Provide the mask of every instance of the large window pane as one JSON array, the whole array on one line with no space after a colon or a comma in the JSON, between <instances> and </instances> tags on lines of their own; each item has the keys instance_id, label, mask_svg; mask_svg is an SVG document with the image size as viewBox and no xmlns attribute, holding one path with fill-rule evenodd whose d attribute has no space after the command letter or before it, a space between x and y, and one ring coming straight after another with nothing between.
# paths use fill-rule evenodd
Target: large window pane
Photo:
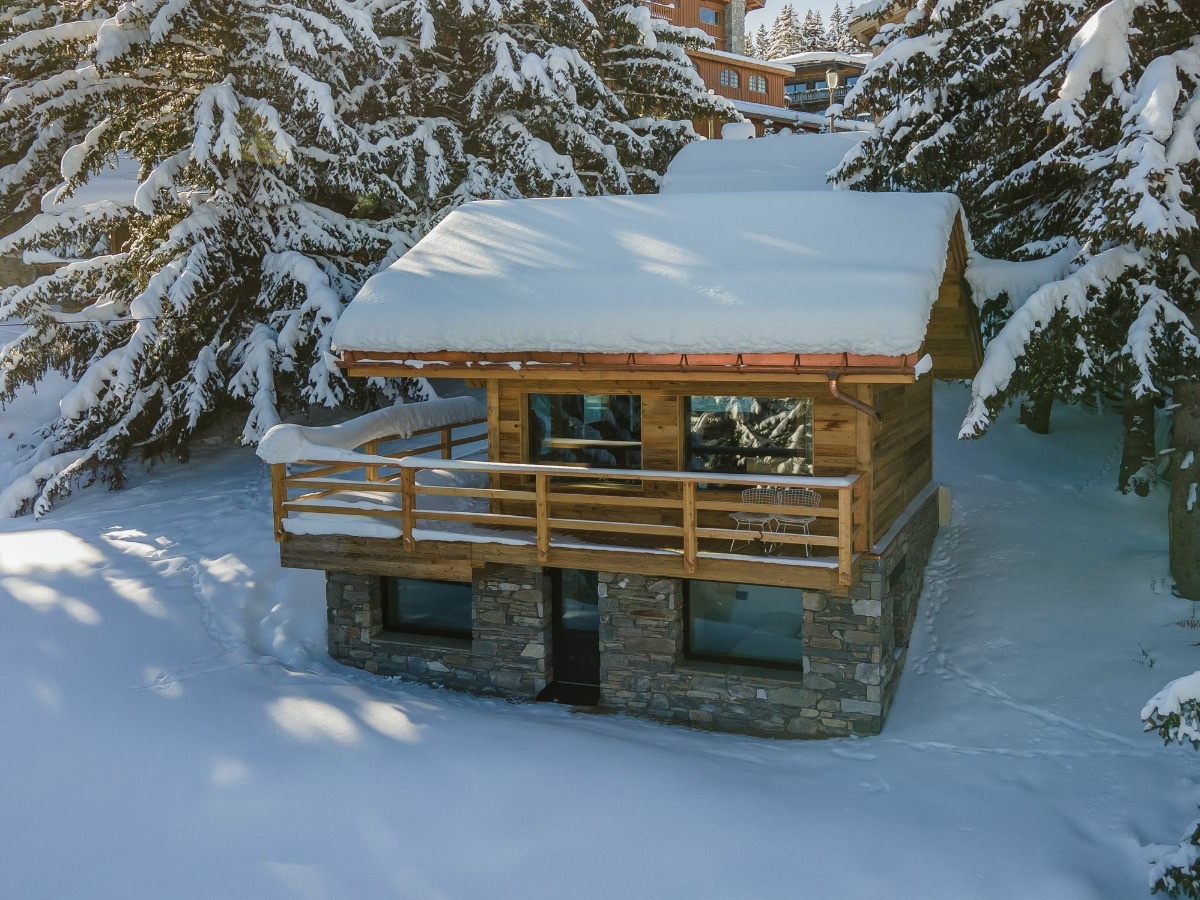
<instances>
[{"instance_id":1,"label":"large window pane","mask_svg":"<svg viewBox=\"0 0 1200 900\"><path fill-rule=\"evenodd\" d=\"M471 638L472 588L470 584L394 577L384 578L384 628L389 631Z\"/></svg>"},{"instance_id":2,"label":"large window pane","mask_svg":"<svg viewBox=\"0 0 1200 900\"><path fill-rule=\"evenodd\" d=\"M689 656L729 661L800 667L803 655L802 629L803 615L801 590L790 588L713 582L689 581L687 585L687 611L689 634Z\"/></svg>"},{"instance_id":3,"label":"large window pane","mask_svg":"<svg viewBox=\"0 0 1200 900\"><path fill-rule=\"evenodd\" d=\"M632 395L533 394L529 396L530 462L605 468L637 469L641 467L641 436L640 397Z\"/></svg>"},{"instance_id":4,"label":"large window pane","mask_svg":"<svg viewBox=\"0 0 1200 900\"><path fill-rule=\"evenodd\" d=\"M688 467L694 471L764 474L812 475L812 438L813 424L812 401L808 398L777 398L714 396L694 396L689 398L688 411L689 436Z\"/></svg>"}]
</instances>

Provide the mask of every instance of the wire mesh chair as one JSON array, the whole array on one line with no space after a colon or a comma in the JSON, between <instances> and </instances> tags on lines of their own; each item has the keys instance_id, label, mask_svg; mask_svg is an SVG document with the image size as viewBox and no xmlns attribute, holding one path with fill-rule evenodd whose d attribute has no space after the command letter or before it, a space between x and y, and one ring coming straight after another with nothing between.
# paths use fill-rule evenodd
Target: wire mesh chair
<instances>
[{"instance_id":1,"label":"wire mesh chair","mask_svg":"<svg viewBox=\"0 0 1200 900\"><path fill-rule=\"evenodd\" d=\"M736 530L746 529L757 532L761 536L763 531L773 520L773 515L747 510L740 510L729 514L736 524ZM743 490L741 494L742 503L748 506L757 504L770 506L776 504L779 492L775 489L755 487ZM736 538L731 541L731 552L737 543Z\"/></svg>"},{"instance_id":2,"label":"wire mesh chair","mask_svg":"<svg viewBox=\"0 0 1200 900\"><path fill-rule=\"evenodd\" d=\"M787 488L776 492L775 505L784 507L815 508L820 506L821 496L817 491L806 488ZM777 531L787 533L791 527L806 535L810 535L810 526L818 517L811 515L785 514L775 514L773 518ZM811 545L804 544L805 556L811 556Z\"/></svg>"}]
</instances>

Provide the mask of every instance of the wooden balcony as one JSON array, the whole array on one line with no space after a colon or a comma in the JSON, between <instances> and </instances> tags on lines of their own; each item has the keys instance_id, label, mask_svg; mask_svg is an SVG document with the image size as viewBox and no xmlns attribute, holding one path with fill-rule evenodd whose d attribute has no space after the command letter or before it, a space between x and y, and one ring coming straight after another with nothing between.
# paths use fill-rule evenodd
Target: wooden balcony
<instances>
[{"instance_id":1,"label":"wooden balcony","mask_svg":"<svg viewBox=\"0 0 1200 900\"><path fill-rule=\"evenodd\" d=\"M858 554L866 549L863 480L856 474L831 478L777 475L582 468L563 465L510 464L453 456L486 440L475 423L417 433L432 441L382 439L363 445L353 459L316 459L271 466L275 533L287 565L338 570L340 556L354 557L356 570L386 573L405 561L459 574L471 563L510 562L682 577L843 590L856 580ZM809 488L821 494L818 507L742 503L741 490L752 487ZM760 527L738 527L732 514L749 511L770 520ZM800 513L814 519L806 531L781 528L783 517Z\"/></svg>"}]
</instances>

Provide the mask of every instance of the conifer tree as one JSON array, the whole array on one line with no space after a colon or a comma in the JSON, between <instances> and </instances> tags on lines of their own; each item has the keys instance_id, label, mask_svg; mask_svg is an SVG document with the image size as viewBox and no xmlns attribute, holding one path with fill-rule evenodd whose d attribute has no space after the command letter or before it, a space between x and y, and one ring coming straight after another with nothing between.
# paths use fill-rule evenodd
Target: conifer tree
<instances>
[{"instance_id":1,"label":"conifer tree","mask_svg":"<svg viewBox=\"0 0 1200 900\"><path fill-rule=\"evenodd\" d=\"M825 37L826 48L832 51L850 54L861 53L865 49L849 34L849 11L843 13L839 5L835 4L830 16L829 24Z\"/></svg>"},{"instance_id":2,"label":"conifer tree","mask_svg":"<svg viewBox=\"0 0 1200 900\"><path fill-rule=\"evenodd\" d=\"M821 51L831 49L827 43L824 23L820 11L809 9L803 22L801 40L802 52Z\"/></svg>"},{"instance_id":3,"label":"conifer tree","mask_svg":"<svg viewBox=\"0 0 1200 900\"><path fill-rule=\"evenodd\" d=\"M45 151L71 189L126 153L143 169L127 246L80 257L29 287L0 293L0 317L27 321L27 332L0 350L0 397L56 368L78 382L0 500L4 512L30 508L40 514L76 483L99 477L119 486L129 455L186 457L193 433L233 411L244 417L242 440L255 441L289 407L351 405L417 394L416 384L373 382L366 390L344 380L333 365L330 337L343 305L371 273L400 254L458 203L477 198L652 191L673 152L693 137L692 117L730 117L728 104L707 94L683 51L694 33L671 29L643 8L613 2L396 0L369 4L355 0L130 0L96 26L77 79L31 80L49 121L87 133L65 152ZM0 243L0 251L89 246L75 230L38 218ZM35 24L0 46L0 69L8 73L28 47L52 45L61 31Z\"/></svg>"},{"instance_id":4,"label":"conifer tree","mask_svg":"<svg viewBox=\"0 0 1200 900\"><path fill-rule=\"evenodd\" d=\"M768 52L764 55L766 59L777 59L797 53L803 52L803 30L794 7L790 2L782 7L773 24L769 37Z\"/></svg>"},{"instance_id":5,"label":"conifer tree","mask_svg":"<svg viewBox=\"0 0 1200 900\"><path fill-rule=\"evenodd\" d=\"M847 99L850 106L880 112L880 128L840 167L841 178L867 188L950 189L962 196L977 244L987 254L1011 259L1038 256L1073 243L1081 248L1068 274L1036 291L1015 311L991 308L993 332L962 433L980 435L1000 407L1020 395L1068 397L1097 390L1119 390L1135 397L1169 397L1177 404L1175 451L1182 467L1187 452L1200 455L1199 417L1187 412L1200 404L1196 315L1197 179L1200 175L1197 123L1200 113L1200 10L1168 0L1116 0L1103 4L1058 0L1021 0L1000 8L981 2L930 1L886 37L887 47ZM1178 592L1200 599L1200 505L1190 499L1197 480L1181 468L1172 485L1171 562Z\"/></svg>"},{"instance_id":6,"label":"conifer tree","mask_svg":"<svg viewBox=\"0 0 1200 900\"><path fill-rule=\"evenodd\" d=\"M771 45L768 31L765 25L760 24L757 30L754 32L749 41L748 51L750 56L761 59L768 59Z\"/></svg>"}]
</instances>

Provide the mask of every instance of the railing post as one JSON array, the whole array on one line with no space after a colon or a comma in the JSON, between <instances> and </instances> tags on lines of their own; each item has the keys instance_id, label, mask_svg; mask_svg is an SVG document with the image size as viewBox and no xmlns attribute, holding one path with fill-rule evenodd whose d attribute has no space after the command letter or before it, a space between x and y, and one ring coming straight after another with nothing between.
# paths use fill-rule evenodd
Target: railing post
<instances>
[{"instance_id":1,"label":"railing post","mask_svg":"<svg viewBox=\"0 0 1200 900\"><path fill-rule=\"evenodd\" d=\"M547 562L548 556L550 539L549 524L549 500L548 496L549 478L546 474L535 474L535 512L537 551L538 562Z\"/></svg>"},{"instance_id":2,"label":"railing post","mask_svg":"<svg viewBox=\"0 0 1200 900\"><path fill-rule=\"evenodd\" d=\"M283 528L284 512L283 506L287 496L287 488L286 483L287 467L285 463L271 464L270 471L272 494L273 527L275 539L279 542L286 540L287 535Z\"/></svg>"},{"instance_id":3,"label":"railing post","mask_svg":"<svg viewBox=\"0 0 1200 900\"><path fill-rule=\"evenodd\" d=\"M697 566L697 520L696 499L697 483L693 481L685 481L683 485L683 497L682 516L684 569L687 574L695 573Z\"/></svg>"},{"instance_id":4,"label":"railing post","mask_svg":"<svg viewBox=\"0 0 1200 900\"><path fill-rule=\"evenodd\" d=\"M379 467L370 465L366 467L366 480L369 482L377 482L379 479ZM376 455L378 448L378 442L373 440L363 444L363 452L370 455Z\"/></svg>"},{"instance_id":5,"label":"railing post","mask_svg":"<svg viewBox=\"0 0 1200 900\"><path fill-rule=\"evenodd\" d=\"M443 428L441 431L441 455L443 459L450 459L452 456L452 428Z\"/></svg>"},{"instance_id":6,"label":"railing post","mask_svg":"<svg viewBox=\"0 0 1200 900\"><path fill-rule=\"evenodd\" d=\"M843 586L848 586L851 581L853 530L852 501L852 492L850 487L838 488L837 496L838 500L838 573L839 583Z\"/></svg>"},{"instance_id":7,"label":"railing post","mask_svg":"<svg viewBox=\"0 0 1200 900\"><path fill-rule=\"evenodd\" d=\"M403 467L401 471L402 525L402 534L405 551L413 551L415 547L414 531L416 520L416 469L411 467Z\"/></svg>"}]
</instances>

